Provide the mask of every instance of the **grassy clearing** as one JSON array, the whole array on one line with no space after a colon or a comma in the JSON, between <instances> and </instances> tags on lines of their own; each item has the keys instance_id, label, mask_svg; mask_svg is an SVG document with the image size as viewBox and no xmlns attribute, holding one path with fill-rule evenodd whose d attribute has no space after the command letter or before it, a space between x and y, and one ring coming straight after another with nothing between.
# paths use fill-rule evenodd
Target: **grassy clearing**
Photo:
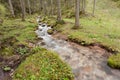
<instances>
[{"instance_id":1,"label":"grassy clearing","mask_svg":"<svg viewBox=\"0 0 120 80\"><path fill-rule=\"evenodd\" d=\"M114 22L111 22L100 19L94 18L81 18L80 21L81 21L81 25L82 29L74 30L72 30L72 28L74 24L72 24L75 21L72 19L73 20L69 19L65 19L66 22L70 23L70 24L66 24L66 26L62 28L65 28L61 30L66 30L67 28L67 31L63 31L64 34L68 34L68 38L71 40L78 40L75 42L79 42L84 41L89 44L94 43L99 43L103 45L108 47L108 48L113 50L111 51L120 51L120 44L117 43L120 43L120 34L119 36L120 32L120 28L119 26L113 27L115 26ZM119 21L118 23L117 21L117 26L118 24L120 25Z\"/></svg>"},{"instance_id":2,"label":"grassy clearing","mask_svg":"<svg viewBox=\"0 0 120 80\"><path fill-rule=\"evenodd\" d=\"M46 49L38 48L38 47L33 50L33 51L37 53L30 56L27 58L26 59L18 68L15 72L13 78L13 80L73 80L73 74L71 73L71 69L65 64L67 63L65 63L59 59L59 58L56 54L56 53L50 51L44 50Z\"/></svg>"}]
</instances>

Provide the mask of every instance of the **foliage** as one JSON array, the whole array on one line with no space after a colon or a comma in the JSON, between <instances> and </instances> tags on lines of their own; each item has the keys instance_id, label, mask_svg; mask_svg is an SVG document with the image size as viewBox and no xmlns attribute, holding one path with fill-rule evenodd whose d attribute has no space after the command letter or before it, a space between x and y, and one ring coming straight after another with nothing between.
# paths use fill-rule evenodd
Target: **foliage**
<instances>
[{"instance_id":1,"label":"foliage","mask_svg":"<svg viewBox=\"0 0 120 80\"><path fill-rule=\"evenodd\" d=\"M67 63L65 63L59 59L59 58L56 54L56 53L48 51L45 49L41 49L36 47L34 50L36 53L37 51L37 53L30 56L26 58L26 60L18 67L13 76L13 80L25 80L23 79L30 80L52 80L50 79L57 80L73 80L73 74L71 73L71 69L65 64Z\"/></svg>"},{"instance_id":2,"label":"foliage","mask_svg":"<svg viewBox=\"0 0 120 80\"><path fill-rule=\"evenodd\" d=\"M30 50L26 47L18 47L16 51L18 54L23 55L28 53L29 51Z\"/></svg>"},{"instance_id":3,"label":"foliage","mask_svg":"<svg viewBox=\"0 0 120 80\"><path fill-rule=\"evenodd\" d=\"M10 71L11 69L11 67L6 66L2 68L4 69L2 70L6 71Z\"/></svg>"},{"instance_id":4,"label":"foliage","mask_svg":"<svg viewBox=\"0 0 120 80\"><path fill-rule=\"evenodd\" d=\"M120 53L113 55L109 57L108 61L108 65L112 67L112 68L116 68L120 69Z\"/></svg>"}]
</instances>

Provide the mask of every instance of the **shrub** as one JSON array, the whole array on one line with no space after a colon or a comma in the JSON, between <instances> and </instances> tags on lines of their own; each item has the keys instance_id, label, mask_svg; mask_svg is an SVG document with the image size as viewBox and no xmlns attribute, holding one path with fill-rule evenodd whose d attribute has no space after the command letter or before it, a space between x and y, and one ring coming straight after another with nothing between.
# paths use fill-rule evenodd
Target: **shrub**
<instances>
[{"instance_id":1,"label":"shrub","mask_svg":"<svg viewBox=\"0 0 120 80\"><path fill-rule=\"evenodd\" d=\"M108 61L108 65L113 68L117 68L120 69L120 53L116 54L115 54L109 57Z\"/></svg>"}]
</instances>

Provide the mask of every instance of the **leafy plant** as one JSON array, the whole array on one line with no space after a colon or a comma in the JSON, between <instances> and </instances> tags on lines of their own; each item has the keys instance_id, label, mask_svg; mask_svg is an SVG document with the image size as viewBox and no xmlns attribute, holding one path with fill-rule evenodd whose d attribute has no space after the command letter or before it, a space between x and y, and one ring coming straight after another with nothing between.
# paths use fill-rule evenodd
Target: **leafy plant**
<instances>
[{"instance_id":1,"label":"leafy plant","mask_svg":"<svg viewBox=\"0 0 120 80\"><path fill-rule=\"evenodd\" d=\"M18 54L23 55L29 52L27 51L30 50L26 47L22 48L23 47L18 47L20 48L16 48L18 49L16 50Z\"/></svg>"},{"instance_id":2,"label":"leafy plant","mask_svg":"<svg viewBox=\"0 0 120 80\"><path fill-rule=\"evenodd\" d=\"M10 71L11 69L11 67L7 66L3 67L3 70L6 71Z\"/></svg>"}]
</instances>

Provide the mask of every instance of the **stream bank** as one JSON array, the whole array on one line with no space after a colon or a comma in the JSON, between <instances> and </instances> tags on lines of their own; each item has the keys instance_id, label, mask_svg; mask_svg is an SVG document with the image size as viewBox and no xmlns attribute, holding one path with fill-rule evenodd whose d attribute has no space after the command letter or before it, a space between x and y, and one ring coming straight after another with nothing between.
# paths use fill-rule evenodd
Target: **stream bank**
<instances>
[{"instance_id":1,"label":"stream bank","mask_svg":"<svg viewBox=\"0 0 120 80\"><path fill-rule=\"evenodd\" d=\"M120 71L115 69L110 68L107 64L107 59L108 57L111 53L97 46L93 46L87 47L81 46L75 43L66 41L64 40L65 38L65 36L59 37L61 36L57 36L57 34L53 36L50 35L46 32L51 28L49 27L45 24L40 24L37 31L36 32L38 36L39 37L43 38L43 41L38 43L38 44L43 46L43 47L48 49L51 50L52 50L58 53L58 54L64 62L65 61L72 69L73 74L74 72L75 80L119 80L120 78ZM61 39L62 38L64 39Z\"/></svg>"}]
</instances>

